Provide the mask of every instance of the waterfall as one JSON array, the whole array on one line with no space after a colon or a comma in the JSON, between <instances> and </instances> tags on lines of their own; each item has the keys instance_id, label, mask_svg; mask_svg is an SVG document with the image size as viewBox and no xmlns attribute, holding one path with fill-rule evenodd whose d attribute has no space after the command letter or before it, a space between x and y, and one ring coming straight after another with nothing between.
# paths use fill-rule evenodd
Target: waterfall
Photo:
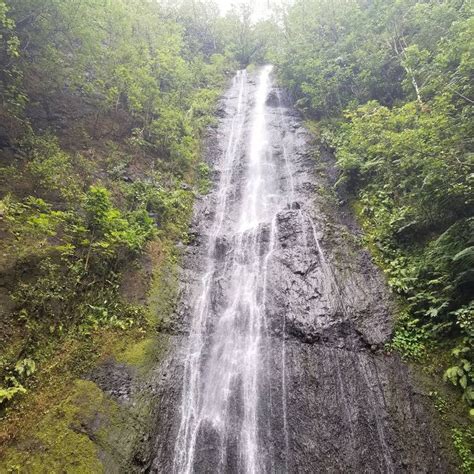
<instances>
[{"instance_id":1,"label":"waterfall","mask_svg":"<svg viewBox=\"0 0 474 474\"><path fill-rule=\"evenodd\" d=\"M187 249L183 270L183 297L175 317L182 330L170 336L175 343L162 370L163 387L159 389L155 454L148 472L185 474L196 473L389 472L425 472L434 462L433 439L423 423L428 417L409 396L413 391L405 367L394 358L376 352L388 340L392 326L383 279L352 240L345 237L349 232L339 221L338 210L328 208L318 190L328 185L325 177L318 177L315 168L322 165L308 153L309 137L292 108L284 104L283 95L273 83L272 66L263 66L252 74L239 70L222 101L218 126L212 130L211 147L205 151L214 171L215 185L210 194L197 201L193 226L198 237ZM419 450L411 452L411 445L420 445Z\"/></svg>"},{"instance_id":2,"label":"waterfall","mask_svg":"<svg viewBox=\"0 0 474 474\"><path fill-rule=\"evenodd\" d=\"M201 285L201 292L195 304L188 356L186 362L180 427L175 450L174 468L176 472L193 472L196 447L200 437L216 437L219 441L219 461L223 470L227 459L226 449L229 443L237 443L239 468L244 472L260 472L263 467L260 457L258 412L262 330L264 324L265 270L271 250L271 243L265 254L261 254L262 225L270 223L277 210L275 203L276 184L272 179L272 163L266 140L265 102L269 93L271 66L265 66L260 72L249 119L250 127L250 141L244 155L247 159L245 185L241 200L238 219L229 230L223 225L228 209L227 203L233 171L245 145L242 139L245 114L244 104L247 97L245 72L239 72L232 87L238 96L237 105L229 130L229 138L223 160L215 217L208 243L209 263ZM224 265L227 270L228 299L220 314L213 313L210 303L217 272L216 240L224 237L232 242L232 251ZM230 412L232 396L239 400L240 419L236 428ZM270 234L275 233L275 226L270 225ZM271 234L270 242L275 238Z\"/></svg>"}]
</instances>

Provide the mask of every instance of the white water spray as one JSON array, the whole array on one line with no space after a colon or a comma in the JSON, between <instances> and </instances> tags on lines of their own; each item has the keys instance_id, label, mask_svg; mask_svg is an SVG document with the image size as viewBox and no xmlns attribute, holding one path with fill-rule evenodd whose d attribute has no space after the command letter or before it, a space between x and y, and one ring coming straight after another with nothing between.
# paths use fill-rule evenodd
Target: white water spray
<instances>
[{"instance_id":1,"label":"white water spray","mask_svg":"<svg viewBox=\"0 0 474 474\"><path fill-rule=\"evenodd\" d=\"M259 428L258 413L262 331L264 323L265 278L260 278L265 274L272 242L264 255L260 251L263 226L273 221L279 205L275 201L277 185L272 178L272 163L266 138L265 103L270 90L271 66L265 66L260 72L250 119L250 141L245 155L247 159L246 185L243 192L238 221L231 235L224 236L232 242L232 255L224 267L228 269L228 302L219 314L212 314L211 301L216 267L215 244L222 235L235 162L239 156L245 119L246 82L245 73L241 71L234 83L233 89L238 89L238 105L231 125L219 183L216 213L209 240L209 267L201 283L201 292L196 301L188 356L186 362L180 427L175 450L174 471L182 473L193 473L199 437L211 436L219 439L220 451L218 471L224 469L231 435L237 437L238 453L238 471L251 473L262 472L263 466L259 444ZM241 412L240 427L236 430L229 413L236 402ZM276 229L272 224L271 233ZM271 243L275 236L270 236Z\"/></svg>"}]
</instances>

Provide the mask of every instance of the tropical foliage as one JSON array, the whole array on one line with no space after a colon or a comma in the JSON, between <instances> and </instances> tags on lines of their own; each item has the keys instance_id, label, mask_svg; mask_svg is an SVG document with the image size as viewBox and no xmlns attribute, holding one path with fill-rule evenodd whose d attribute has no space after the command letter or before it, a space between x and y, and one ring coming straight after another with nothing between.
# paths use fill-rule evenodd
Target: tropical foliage
<instances>
[{"instance_id":1,"label":"tropical foliage","mask_svg":"<svg viewBox=\"0 0 474 474\"><path fill-rule=\"evenodd\" d=\"M474 337L472 293L474 289L472 153L474 91L472 81L474 70L473 43L474 24L469 2L446 0L437 2L409 0L369 2L359 1L299 0L281 16L283 39L274 49L273 54L281 79L291 91L301 110L309 117L319 119L322 139L334 150L341 173L336 187L352 199L364 225L368 242L388 276L391 288L402 297L404 309L392 345L407 355L418 359L428 354L433 345L445 347L451 354L451 366L445 366L445 379L462 389L465 400L472 406L474 385L472 365Z\"/></svg>"},{"instance_id":2,"label":"tropical foliage","mask_svg":"<svg viewBox=\"0 0 474 474\"><path fill-rule=\"evenodd\" d=\"M41 347L70 334L87 335L101 327L127 328L145 323L145 309L121 298L122 275L144 253L151 239L163 246L185 240L194 194L209 190L209 170L200 160L200 143L205 128L213 122L214 106L229 72L258 52L243 42L251 28L245 10L232 10L227 18L220 17L211 3L185 0L168 6L144 0L91 1L57 0L0 0L0 189L2 279L8 282L0 296L6 308L1 328L0 377L0 405L25 391L27 377L40 370ZM18 362L32 360L32 368L19 373Z\"/></svg>"}]
</instances>

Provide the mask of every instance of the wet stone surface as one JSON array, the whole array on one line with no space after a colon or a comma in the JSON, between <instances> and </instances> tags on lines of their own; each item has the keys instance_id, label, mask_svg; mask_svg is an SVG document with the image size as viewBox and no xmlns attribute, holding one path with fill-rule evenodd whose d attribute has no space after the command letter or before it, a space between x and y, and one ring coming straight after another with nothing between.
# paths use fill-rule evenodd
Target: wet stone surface
<instances>
[{"instance_id":1,"label":"wet stone surface","mask_svg":"<svg viewBox=\"0 0 474 474\"><path fill-rule=\"evenodd\" d=\"M90 380L96 383L104 392L120 402L127 402L131 398L133 375L129 367L125 364L118 364L112 360L108 360L99 366L90 376Z\"/></svg>"},{"instance_id":2,"label":"wet stone surface","mask_svg":"<svg viewBox=\"0 0 474 474\"><path fill-rule=\"evenodd\" d=\"M219 125L208 136L206 156L214 169L215 187L210 194L196 201L191 243L186 251L181 277L181 300L172 324L172 348L166 361L156 369L156 427L147 472L159 473L182 472L283 472L298 473L453 472L457 471L433 425L434 414L417 384L415 374L394 355L385 354L383 347L392 333L392 303L384 280L367 253L356 244L359 229L348 213L337 204L331 206L318 190L330 185L331 169L323 176L315 173L316 160L308 151L310 138L282 92L274 86L269 69L263 69L252 79L240 72L218 107ZM322 155L321 164L330 159Z\"/></svg>"}]
</instances>

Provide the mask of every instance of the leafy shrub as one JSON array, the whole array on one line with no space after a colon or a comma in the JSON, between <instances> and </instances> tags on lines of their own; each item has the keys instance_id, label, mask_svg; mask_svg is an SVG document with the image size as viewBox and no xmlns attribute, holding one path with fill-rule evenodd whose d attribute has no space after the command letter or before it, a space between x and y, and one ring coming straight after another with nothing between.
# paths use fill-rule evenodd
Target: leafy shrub
<instances>
[{"instance_id":1,"label":"leafy shrub","mask_svg":"<svg viewBox=\"0 0 474 474\"><path fill-rule=\"evenodd\" d=\"M123 260L141 251L146 243L155 233L155 225L145 209L141 208L125 213L113 206L109 191L101 186L92 186L84 197L83 210L71 211L53 211L50 205L38 198L27 198L23 203L9 202L7 218L12 231L24 247L27 242L47 242L51 238L55 244L43 245L50 255L43 256L34 269L30 277L19 281L13 295L18 306L31 326L43 320L54 332L77 322L85 315L80 309L81 301L87 297L91 303L101 297L101 292L116 293L118 286L113 283L117 265Z\"/></svg>"},{"instance_id":2,"label":"leafy shrub","mask_svg":"<svg viewBox=\"0 0 474 474\"><path fill-rule=\"evenodd\" d=\"M55 192L68 202L76 200L82 193L81 182L84 179L79 175L77 167L74 164L71 156L60 148L57 138L51 135L40 135L29 133L26 138L22 141L21 146L28 154L29 160L27 166L28 171L32 174L32 179L36 181L43 190L47 192Z\"/></svg>"},{"instance_id":3,"label":"leafy shrub","mask_svg":"<svg viewBox=\"0 0 474 474\"><path fill-rule=\"evenodd\" d=\"M452 437L454 445L457 451L462 463L461 468L466 474L471 473L474 467L474 454L472 448L474 444L474 433L472 428L460 429L461 428L452 429Z\"/></svg>"},{"instance_id":4,"label":"leafy shrub","mask_svg":"<svg viewBox=\"0 0 474 474\"><path fill-rule=\"evenodd\" d=\"M22 383L36 371L36 364L32 359L26 358L17 361L13 369L7 372L7 374L4 378L4 387L0 387L0 406L5 402L9 401L18 395L26 393L26 389Z\"/></svg>"},{"instance_id":5,"label":"leafy shrub","mask_svg":"<svg viewBox=\"0 0 474 474\"><path fill-rule=\"evenodd\" d=\"M474 406L474 369L472 361L474 360L474 352L472 342L473 341L466 338L456 347L451 351L456 363L445 371L444 378L447 381L451 382L453 385L458 386L463 390L463 398L469 406Z\"/></svg>"},{"instance_id":6,"label":"leafy shrub","mask_svg":"<svg viewBox=\"0 0 474 474\"><path fill-rule=\"evenodd\" d=\"M211 171L208 164L204 162L200 162L198 166L198 189L201 194L207 194L210 190L212 183L211 178L210 180Z\"/></svg>"},{"instance_id":7,"label":"leafy shrub","mask_svg":"<svg viewBox=\"0 0 474 474\"><path fill-rule=\"evenodd\" d=\"M366 230L366 240L377 252L376 257L387 274L389 284L393 290L404 298L407 304L407 312L398 324L391 346L401 351L405 356L420 359L426 351L426 340L442 342L451 340L452 348L461 337L464 345L454 348L453 356L468 352L472 355L473 338L473 319L472 294L474 290L474 254L473 249L474 219L469 217L469 184L466 178L467 156L456 149L460 139L457 120L449 115L449 111L437 106L429 112L420 112L413 103L392 110L370 102L348 113L349 121L342 128L337 158L350 189L357 196ZM472 371L466 358L457 359L446 373L446 379L461 388L465 402L472 403ZM446 135L445 126L452 130L451 135ZM437 150L450 150L441 154Z\"/></svg>"},{"instance_id":8,"label":"leafy shrub","mask_svg":"<svg viewBox=\"0 0 474 474\"><path fill-rule=\"evenodd\" d=\"M99 258L102 256L107 258L120 257L124 251L137 252L142 249L146 241L154 235L154 222L148 215L145 209L140 209L124 214L112 205L110 194L106 188L99 186L91 186L85 197L84 208L86 215L86 222L90 235L84 244L88 244L89 248L86 266L94 252Z\"/></svg>"},{"instance_id":9,"label":"leafy shrub","mask_svg":"<svg viewBox=\"0 0 474 474\"><path fill-rule=\"evenodd\" d=\"M429 342L429 335L425 328L421 325L419 320L413 319L406 313L398 318L394 336L389 345L389 347L400 351L403 357L409 358L415 360L420 360L427 354L427 346Z\"/></svg>"}]
</instances>

